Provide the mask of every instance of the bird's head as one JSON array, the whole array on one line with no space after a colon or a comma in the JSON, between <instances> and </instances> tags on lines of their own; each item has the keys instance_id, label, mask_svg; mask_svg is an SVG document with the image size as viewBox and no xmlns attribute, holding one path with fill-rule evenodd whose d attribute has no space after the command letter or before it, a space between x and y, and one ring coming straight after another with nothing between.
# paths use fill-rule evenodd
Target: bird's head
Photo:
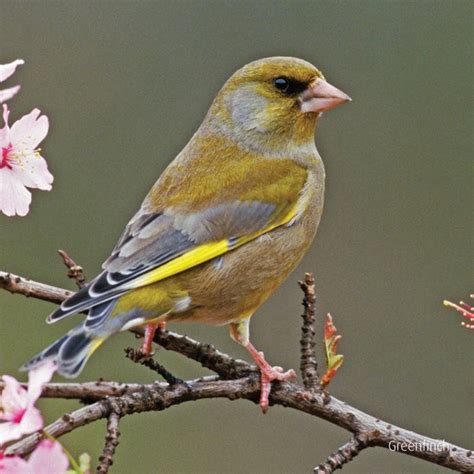
<instances>
[{"instance_id":1,"label":"bird's head","mask_svg":"<svg viewBox=\"0 0 474 474\"><path fill-rule=\"evenodd\" d=\"M289 57L272 57L251 62L232 75L219 92L207 116L206 123L213 129L252 148L275 149L284 149L290 146L298 146L308 142L312 142L317 118L324 112L350 100L349 96L328 83L320 71L310 63L300 59Z\"/></svg>"}]
</instances>

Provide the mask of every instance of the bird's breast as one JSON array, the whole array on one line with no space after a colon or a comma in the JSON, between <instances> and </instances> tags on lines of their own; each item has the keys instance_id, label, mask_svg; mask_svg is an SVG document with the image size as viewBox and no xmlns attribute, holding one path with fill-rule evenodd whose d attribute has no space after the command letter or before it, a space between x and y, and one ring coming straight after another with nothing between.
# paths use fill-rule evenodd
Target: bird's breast
<instances>
[{"instance_id":1,"label":"bird's breast","mask_svg":"<svg viewBox=\"0 0 474 474\"><path fill-rule=\"evenodd\" d=\"M324 176L313 171L309 173L308 180L300 198L297 218L289 225L279 227L210 262L204 264L181 274L179 286L187 291L192 301L190 310L174 315L169 319L205 322L216 325L227 324L255 311L281 284L296 267L310 246L315 236L322 212L324 188Z\"/></svg>"}]
</instances>

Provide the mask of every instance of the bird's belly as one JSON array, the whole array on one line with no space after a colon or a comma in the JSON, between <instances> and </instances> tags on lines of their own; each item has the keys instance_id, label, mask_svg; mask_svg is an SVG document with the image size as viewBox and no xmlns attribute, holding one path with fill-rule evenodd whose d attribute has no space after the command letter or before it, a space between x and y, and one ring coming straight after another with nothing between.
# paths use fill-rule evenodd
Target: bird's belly
<instances>
[{"instance_id":1,"label":"bird's belly","mask_svg":"<svg viewBox=\"0 0 474 474\"><path fill-rule=\"evenodd\" d=\"M167 321L196 321L216 325L226 324L251 315L280 285L295 268L307 250L313 239L319 222L320 212L310 216L303 216L300 221L289 227L278 228L238 248L218 259L199 266L176 276L179 281L178 285L188 293L190 298L189 310L168 314Z\"/></svg>"}]
</instances>

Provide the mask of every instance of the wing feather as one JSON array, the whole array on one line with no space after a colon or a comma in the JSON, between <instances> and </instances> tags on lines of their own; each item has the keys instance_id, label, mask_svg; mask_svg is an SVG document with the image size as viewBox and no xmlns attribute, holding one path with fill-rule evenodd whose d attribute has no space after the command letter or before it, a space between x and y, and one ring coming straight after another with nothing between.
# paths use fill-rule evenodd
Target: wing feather
<instances>
[{"instance_id":1,"label":"wing feather","mask_svg":"<svg viewBox=\"0 0 474 474\"><path fill-rule=\"evenodd\" d=\"M278 179L270 174L267 182L262 177L262 187L269 186L273 193L278 182L283 187L283 198L278 205L272 202L264 202L259 198L265 194L259 189L258 198L244 200L230 199L225 202L198 209L194 209L192 205L177 207L173 206L165 207L161 206L156 212L151 212L150 197L156 191L152 191L139 212L131 219L110 256L103 264L104 271L86 286L63 303L59 309L48 317L48 322L54 322L72 314L102 305L104 310L108 307L106 303L129 291L164 279L218 257L275 228L288 223L296 215L297 201L305 181L306 172L291 173L292 169L282 168ZM90 312L90 321L85 323L94 326L104 312L99 310ZM216 201L220 200L216 191ZM295 180L290 179L294 174Z\"/></svg>"}]
</instances>

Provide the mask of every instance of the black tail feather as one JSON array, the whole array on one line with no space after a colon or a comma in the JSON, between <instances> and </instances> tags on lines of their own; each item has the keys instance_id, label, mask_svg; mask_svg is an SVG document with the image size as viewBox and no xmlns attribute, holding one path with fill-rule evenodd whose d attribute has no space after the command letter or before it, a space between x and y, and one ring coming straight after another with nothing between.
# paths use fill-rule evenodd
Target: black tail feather
<instances>
[{"instance_id":1,"label":"black tail feather","mask_svg":"<svg viewBox=\"0 0 474 474\"><path fill-rule=\"evenodd\" d=\"M56 364L58 373L66 377L71 378L76 377L82 370L90 355L100 346L104 339L95 337L82 324L70 331L64 336L56 341L34 357L28 362L22 366L20 370L30 370L41 365L46 361L51 360Z\"/></svg>"}]
</instances>

